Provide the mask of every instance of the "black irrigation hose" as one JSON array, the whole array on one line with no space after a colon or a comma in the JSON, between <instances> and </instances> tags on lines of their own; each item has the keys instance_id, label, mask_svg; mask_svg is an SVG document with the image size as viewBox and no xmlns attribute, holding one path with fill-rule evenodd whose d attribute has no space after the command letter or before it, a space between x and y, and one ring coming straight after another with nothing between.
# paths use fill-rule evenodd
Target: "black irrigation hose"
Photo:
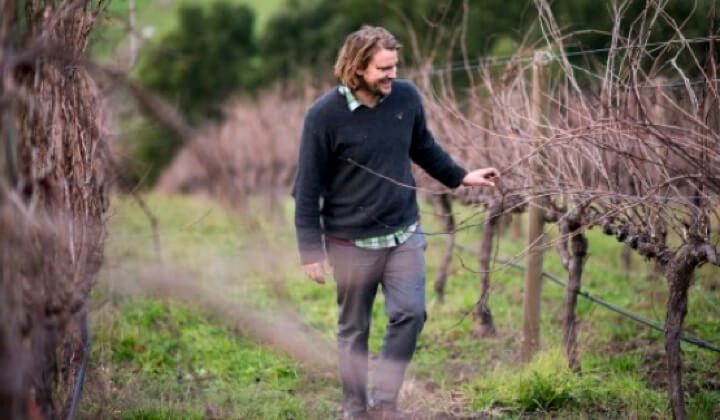
<instances>
[{"instance_id":1,"label":"black irrigation hose","mask_svg":"<svg viewBox=\"0 0 720 420\"><path fill-rule=\"evenodd\" d=\"M87 322L87 316L84 316L83 319L81 332L83 341L83 354L80 368L74 385L74 389L70 407L67 419L72 420L75 418L78 403L81 395L87 367L91 345L91 338Z\"/></svg>"},{"instance_id":2,"label":"black irrigation hose","mask_svg":"<svg viewBox=\"0 0 720 420\"><path fill-rule=\"evenodd\" d=\"M592 295L586 292L579 290L578 294L583 297L610 310L644 325L664 333L665 329L664 325L644 318L640 316L628 312L614 305ZM704 340L683 334L679 335L681 340L694 345L700 348L720 353L720 348L714 346ZM554 283L566 289L568 285L558 277L543 271L542 276L550 280ZM497 258L496 261L514 268L524 271L525 267L505 258ZM460 245L455 246L467 253L475 254L476 253Z\"/></svg>"}]
</instances>

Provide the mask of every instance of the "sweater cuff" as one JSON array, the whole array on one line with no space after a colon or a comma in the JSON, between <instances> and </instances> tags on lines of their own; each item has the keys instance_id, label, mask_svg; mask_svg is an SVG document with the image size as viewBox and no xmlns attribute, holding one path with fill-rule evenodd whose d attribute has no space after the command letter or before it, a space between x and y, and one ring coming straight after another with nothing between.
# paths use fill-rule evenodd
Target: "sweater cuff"
<instances>
[{"instance_id":1,"label":"sweater cuff","mask_svg":"<svg viewBox=\"0 0 720 420\"><path fill-rule=\"evenodd\" d=\"M454 189L460 186L468 171L463 168L459 166L456 166L450 179L450 182L446 185L450 188Z\"/></svg>"},{"instance_id":2,"label":"sweater cuff","mask_svg":"<svg viewBox=\"0 0 720 420\"><path fill-rule=\"evenodd\" d=\"M301 264L304 265L325 261L325 253L320 244L320 247L313 247L301 246L299 250L300 256Z\"/></svg>"}]
</instances>

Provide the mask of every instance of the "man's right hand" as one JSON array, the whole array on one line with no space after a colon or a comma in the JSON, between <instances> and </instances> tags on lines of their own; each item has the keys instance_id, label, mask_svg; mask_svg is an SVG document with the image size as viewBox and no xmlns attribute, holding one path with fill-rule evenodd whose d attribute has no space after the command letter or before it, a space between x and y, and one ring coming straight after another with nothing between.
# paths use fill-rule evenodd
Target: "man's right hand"
<instances>
[{"instance_id":1,"label":"man's right hand","mask_svg":"<svg viewBox=\"0 0 720 420\"><path fill-rule=\"evenodd\" d=\"M326 261L319 262L303 265L302 268L305 274L311 279L316 282L320 284L325 284L325 277L330 271L327 265Z\"/></svg>"}]
</instances>

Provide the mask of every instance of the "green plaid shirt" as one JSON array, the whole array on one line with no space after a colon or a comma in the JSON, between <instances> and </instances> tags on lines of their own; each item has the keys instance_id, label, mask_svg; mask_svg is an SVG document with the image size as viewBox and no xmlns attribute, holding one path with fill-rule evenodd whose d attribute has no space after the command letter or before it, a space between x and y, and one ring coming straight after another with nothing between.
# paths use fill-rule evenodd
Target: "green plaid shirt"
<instances>
[{"instance_id":1,"label":"green plaid shirt","mask_svg":"<svg viewBox=\"0 0 720 420\"><path fill-rule=\"evenodd\" d=\"M352 92L347 86L342 85L338 87L338 91L340 95L345 96L348 106L349 110L352 112L361 106L365 106L358 100ZM379 99L378 103L380 103L385 99L385 95Z\"/></svg>"},{"instance_id":2,"label":"green plaid shirt","mask_svg":"<svg viewBox=\"0 0 720 420\"><path fill-rule=\"evenodd\" d=\"M382 249L401 245L411 237L417 228L418 223L416 222L406 228L400 229L390 234L361 239L352 241L354 245L361 248L372 249Z\"/></svg>"},{"instance_id":3,"label":"green plaid shirt","mask_svg":"<svg viewBox=\"0 0 720 420\"><path fill-rule=\"evenodd\" d=\"M398 230L389 234L361 239L352 241L354 245L362 248L371 249L382 249L401 245L410 238L417 228L418 223L416 222L409 226ZM363 105L355 96L347 86L340 85L338 89L338 94L345 96L349 110L352 112ZM384 97L379 100L382 101Z\"/></svg>"},{"instance_id":4,"label":"green plaid shirt","mask_svg":"<svg viewBox=\"0 0 720 420\"><path fill-rule=\"evenodd\" d=\"M345 97L347 101L348 107L351 112L355 111L359 107L363 105L354 95L351 90L347 86L341 85L338 89L339 94Z\"/></svg>"}]
</instances>

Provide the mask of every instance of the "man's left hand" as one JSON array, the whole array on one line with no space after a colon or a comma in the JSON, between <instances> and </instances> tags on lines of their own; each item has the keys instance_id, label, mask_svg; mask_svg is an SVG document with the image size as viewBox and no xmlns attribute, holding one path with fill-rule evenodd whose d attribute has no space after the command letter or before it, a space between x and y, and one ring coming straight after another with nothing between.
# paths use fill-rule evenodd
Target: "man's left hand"
<instances>
[{"instance_id":1,"label":"man's left hand","mask_svg":"<svg viewBox=\"0 0 720 420\"><path fill-rule=\"evenodd\" d=\"M495 187L495 181L499 180L500 175L498 170L492 167L487 168L479 169L468 172L462 181L462 184L468 186L486 186Z\"/></svg>"}]
</instances>

